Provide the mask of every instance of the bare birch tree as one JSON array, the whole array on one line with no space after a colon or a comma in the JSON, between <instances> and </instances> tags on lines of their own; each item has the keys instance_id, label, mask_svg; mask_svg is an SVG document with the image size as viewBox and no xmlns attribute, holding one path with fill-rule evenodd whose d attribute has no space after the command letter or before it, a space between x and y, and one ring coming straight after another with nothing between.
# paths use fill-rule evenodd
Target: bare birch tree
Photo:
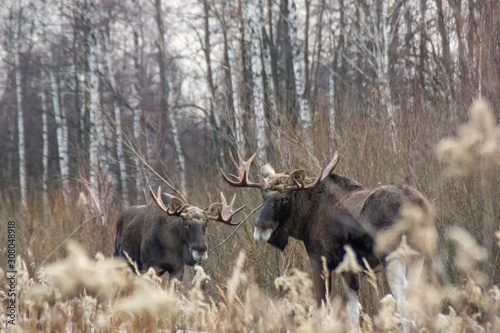
<instances>
[{"instance_id":1,"label":"bare birch tree","mask_svg":"<svg viewBox=\"0 0 500 333\"><path fill-rule=\"evenodd\" d=\"M128 198L126 182L127 174L126 176L125 159L123 148L122 112L117 100L118 96L118 88L116 84L113 63L111 60L111 45L109 39L109 31L110 27L111 13L108 12L105 19L106 25L101 31L102 50L105 70L104 72L105 76L101 80L108 80L113 95L112 102L112 117L115 124L108 124L114 128L112 138L113 136L113 150L116 151L116 161L113 162L118 166L115 171L115 181L120 198L120 203L124 198ZM101 16L102 18L105 14L101 12Z\"/></svg>"},{"instance_id":2,"label":"bare birch tree","mask_svg":"<svg viewBox=\"0 0 500 333\"><path fill-rule=\"evenodd\" d=\"M20 40L21 36L21 26L23 3L23 1L16 2L12 9L13 13L12 16L14 21L11 23L13 34L13 56L14 60L15 82L17 117L18 143L19 169L19 180L20 196L23 206L27 207L27 185L26 174L25 151L25 140L24 117L22 89L20 56L21 50Z\"/></svg>"}]
</instances>

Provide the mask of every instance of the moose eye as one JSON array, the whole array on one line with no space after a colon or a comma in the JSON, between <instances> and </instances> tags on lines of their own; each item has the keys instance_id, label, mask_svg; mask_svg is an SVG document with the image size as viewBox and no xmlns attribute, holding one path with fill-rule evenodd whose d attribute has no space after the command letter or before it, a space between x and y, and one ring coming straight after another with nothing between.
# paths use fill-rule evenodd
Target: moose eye
<instances>
[{"instance_id":1,"label":"moose eye","mask_svg":"<svg viewBox=\"0 0 500 333\"><path fill-rule=\"evenodd\" d=\"M184 227L185 229L189 229L190 227L189 223L185 222L184 223Z\"/></svg>"}]
</instances>

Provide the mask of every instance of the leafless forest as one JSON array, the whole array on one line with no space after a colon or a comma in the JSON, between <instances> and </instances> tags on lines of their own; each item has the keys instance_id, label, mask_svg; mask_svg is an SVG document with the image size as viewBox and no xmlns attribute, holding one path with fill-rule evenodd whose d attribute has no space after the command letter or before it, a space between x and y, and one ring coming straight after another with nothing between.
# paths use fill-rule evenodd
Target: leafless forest
<instances>
[{"instance_id":1,"label":"leafless forest","mask_svg":"<svg viewBox=\"0 0 500 333\"><path fill-rule=\"evenodd\" d=\"M7 256L7 221L15 221L19 277L18 322L26 328L52 331L101 329L105 331L175 328L214 331L344 331L346 323L338 296L322 311L316 309L309 294L308 261L303 244L292 240L284 252L252 240L254 211L261 202L258 191L234 189L223 182L219 170L233 171L227 150L239 151L245 159L258 152L251 178L259 179L258 169L267 162L283 172L303 168L313 176L339 151L338 172L369 186L394 182L412 185L430 199L435 209L439 240L438 256L425 266L428 273L421 294L413 297L417 327L432 331L500 330L500 270L498 238L500 215L500 69L500 2L496 0L5 0L0 3L0 211L0 267L5 267ZM148 185L162 188L202 208L219 199L219 192L238 195L236 206L248 205L238 219L248 219L237 229L212 222L207 226L209 257L202 270L187 269L181 292L172 291L150 273L138 278L110 258L114 251L115 221L124 208L149 201ZM360 281L364 332L398 331L399 321L389 302L381 300L389 291L383 275L370 272ZM339 279L334 277L334 295L341 296ZM77 280L86 273L95 277L95 282ZM0 276L0 291L7 283Z\"/></svg>"}]
</instances>

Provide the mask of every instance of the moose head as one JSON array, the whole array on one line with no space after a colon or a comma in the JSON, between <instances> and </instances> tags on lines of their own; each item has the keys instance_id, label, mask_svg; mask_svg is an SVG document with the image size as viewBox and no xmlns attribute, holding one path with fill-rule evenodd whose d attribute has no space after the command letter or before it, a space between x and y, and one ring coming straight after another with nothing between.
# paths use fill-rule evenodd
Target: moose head
<instances>
[{"instance_id":1,"label":"moose head","mask_svg":"<svg viewBox=\"0 0 500 333\"><path fill-rule=\"evenodd\" d=\"M224 180L233 187L253 187L261 190L263 198L263 207L260 214L254 224L254 238L259 241L267 241L282 249L288 242L288 230L284 229L284 225L294 213L296 209L300 208L301 204L296 202L296 197L295 193L298 191L314 189L327 177L331 174L339 162L337 151L329 164L323 169L318 177L305 177L305 170L295 170L289 174L283 173L276 173L274 169L269 164L265 164L261 169L261 175L264 181L263 183L254 183L248 180L249 169L252 162L256 156L256 153L245 162L238 153L240 164L236 162L230 150L229 151L229 156L236 168L238 176L230 174L228 178L221 168L221 174Z\"/></svg>"},{"instance_id":2,"label":"moose head","mask_svg":"<svg viewBox=\"0 0 500 333\"><path fill-rule=\"evenodd\" d=\"M222 203L213 203L206 209L201 209L197 207L186 204L180 199L161 192L161 187L158 188L158 192L156 195L150 187L150 193L154 201L162 211L171 217L178 217L181 221L179 229L179 234L181 241L185 244L195 262L201 262L206 260L208 256L207 247L205 240L205 236L208 220L212 220L229 225L236 225L231 222L234 215L246 207L245 205L233 211L233 205L237 196L235 194L229 206L222 192L220 192ZM169 202L167 207L164 201ZM184 252L183 256L187 256Z\"/></svg>"}]
</instances>

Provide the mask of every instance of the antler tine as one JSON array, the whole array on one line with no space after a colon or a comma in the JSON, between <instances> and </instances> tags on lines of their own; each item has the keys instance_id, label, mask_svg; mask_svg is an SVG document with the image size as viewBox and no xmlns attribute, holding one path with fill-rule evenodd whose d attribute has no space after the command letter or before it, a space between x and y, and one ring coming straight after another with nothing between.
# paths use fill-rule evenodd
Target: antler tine
<instances>
[{"instance_id":1,"label":"antler tine","mask_svg":"<svg viewBox=\"0 0 500 333\"><path fill-rule=\"evenodd\" d=\"M338 164L339 163L339 159L338 152L335 152L333 157L329 164L323 169L321 170L320 174L317 179L313 182L309 184L305 185L303 181L300 185L295 179L298 189L309 189L314 188L320 184L323 180L331 174Z\"/></svg>"},{"instance_id":2,"label":"antler tine","mask_svg":"<svg viewBox=\"0 0 500 333\"><path fill-rule=\"evenodd\" d=\"M222 210L218 210L218 212L217 216L209 216L209 218L219 222L233 226L237 225L242 222L240 222L235 224L231 223L232 217L239 212L245 208L246 208L246 205L243 206L235 210L232 209L234 203L236 198L236 194L234 194L231 203L227 206L227 202L222 192L221 191L222 206Z\"/></svg>"},{"instance_id":3,"label":"antler tine","mask_svg":"<svg viewBox=\"0 0 500 333\"><path fill-rule=\"evenodd\" d=\"M150 193L153 199L160 209L170 216L180 216L186 207L186 205L184 205L180 208L176 208L172 211L171 212L170 207L166 207L161 198L161 186L158 187L158 191L156 196L153 191L150 185Z\"/></svg>"},{"instance_id":4,"label":"antler tine","mask_svg":"<svg viewBox=\"0 0 500 333\"><path fill-rule=\"evenodd\" d=\"M300 184L295 178L294 181L298 189L304 189L305 187L304 181L305 180L301 179Z\"/></svg>"},{"instance_id":5,"label":"antler tine","mask_svg":"<svg viewBox=\"0 0 500 333\"><path fill-rule=\"evenodd\" d=\"M322 180L324 179L331 174L338 164L339 162L339 158L338 153L336 150L332 159L325 169L323 169L321 176Z\"/></svg>"},{"instance_id":6,"label":"antler tine","mask_svg":"<svg viewBox=\"0 0 500 333\"><path fill-rule=\"evenodd\" d=\"M235 179L235 181L231 180L224 172L221 167L221 175L224 180L225 181L232 186L237 187L253 187L257 188L262 189L264 185L259 183L253 183L248 180L248 177L250 166L255 157L256 157L257 153L255 153L246 161L243 160L239 152L237 152L239 161L239 165L234 158L230 148L229 150L229 156L231 160L235 166L237 170L238 176L232 174L228 174Z\"/></svg>"},{"instance_id":7,"label":"antler tine","mask_svg":"<svg viewBox=\"0 0 500 333\"><path fill-rule=\"evenodd\" d=\"M167 215L172 216L181 216L181 215L187 206L185 205L181 206L183 207L178 208L176 207L172 212L169 207L167 211L166 210Z\"/></svg>"},{"instance_id":8,"label":"antler tine","mask_svg":"<svg viewBox=\"0 0 500 333\"><path fill-rule=\"evenodd\" d=\"M230 159L232 162L236 167L237 168L239 168L239 164L235 161L234 157L230 148L228 150ZM240 161L242 160L240 155L238 151L237 154L238 152L238 157Z\"/></svg>"},{"instance_id":9,"label":"antler tine","mask_svg":"<svg viewBox=\"0 0 500 333\"><path fill-rule=\"evenodd\" d=\"M161 186L158 187L158 193L156 196L155 194L150 185L149 187L151 196L155 202L163 211L167 213L168 209L164 204L162 199L161 198Z\"/></svg>"}]
</instances>

